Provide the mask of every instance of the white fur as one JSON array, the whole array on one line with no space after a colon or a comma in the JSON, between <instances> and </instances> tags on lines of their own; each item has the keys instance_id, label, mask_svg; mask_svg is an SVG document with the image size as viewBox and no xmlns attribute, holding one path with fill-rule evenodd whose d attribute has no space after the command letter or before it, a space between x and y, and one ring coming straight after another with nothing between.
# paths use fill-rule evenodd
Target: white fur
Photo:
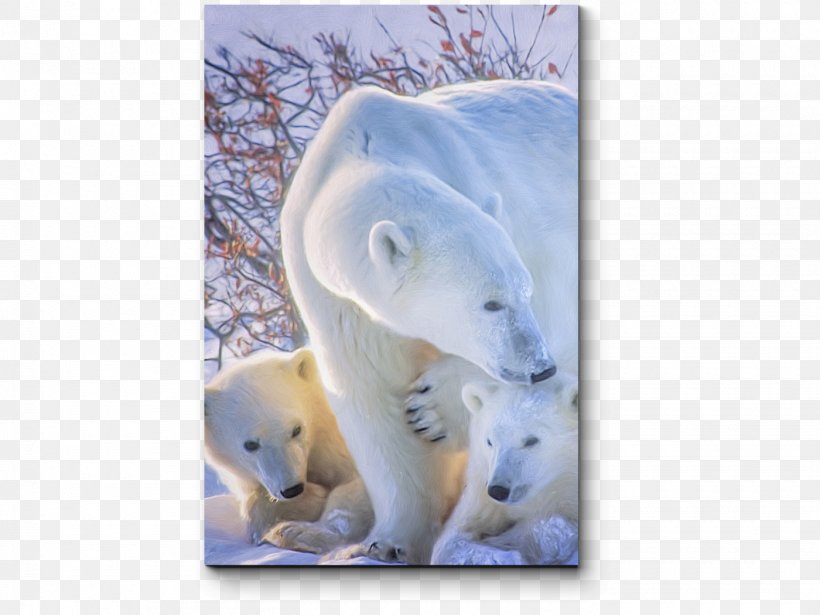
<instances>
[{"instance_id":1,"label":"white fur","mask_svg":"<svg viewBox=\"0 0 820 615\"><path fill-rule=\"evenodd\" d=\"M497 378L521 383L552 364L551 353L564 363L576 361L577 308L574 297L559 296L543 286L533 295L533 277L544 278L544 268L576 281L577 208L577 101L563 89L543 83L499 82L450 86L415 98L399 97L370 87L351 92L337 103L308 151L293 182L281 220L283 254L291 288L311 338L334 411L373 501L377 523L367 542L377 543L374 555L423 563L429 559L432 542L459 491L459 456L406 434L403 403L408 387L442 351L465 359ZM492 313L482 308L487 301L499 301L505 308ZM553 314L547 323L537 322L534 312ZM552 339L547 349L541 331Z\"/></svg>"},{"instance_id":2,"label":"white fur","mask_svg":"<svg viewBox=\"0 0 820 615\"><path fill-rule=\"evenodd\" d=\"M576 551L578 538L578 448L577 381L571 376L559 375L538 386L515 386L481 381L464 385L464 404L475 414L470 426L471 442L465 490L434 549L432 563L489 565L503 563L555 564L564 562ZM509 497L504 503L491 498L487 491L490 486L501 486L509 489Z\"/></svg>"},{"instance_id":3,"label":"white fur","mask_svg":"<svg viewBox=\"0 0 820 615\"><path fill-rule=\"evenodd\" d=\"M265 540L283 548L324 552L348 542L362 539L372 525L372 511L363 485L326 400L313 355L307 348L292 353L260 352L221 371L205 388L205 447L206 459L240 503L241 516L248 522L249 537L253 543ZM281 492L301 482L306 491L295 497L286 500ZM245 442L258 442L258 450L246 451Z\"/></svg>"},{"instance_id":4,"label":"white fur","mask_svg":"<svg viewBox=\"0 0 820 615\"><path fill-rule=\"evenodd\" d=\"M482 209L497 219L510 238L532 278L533 292L530 302L534 316L559 372L578 375L578 198L577 99L562 90L541 84L498 85L509 105L497 107L486 103L495 92L493 83L482 96L474 97L457 90L442 89L441 97L486 119L490 127L504 126L504 130L492 130L489 136L496 138L491 153L482 157L494 161L500 153L504 163L515 165L517 170L504 165L486 164L494 187L482 203ZM467 444L469 422L461 398L461 389L466 382L488 377L475 367L479 363L462 360L468 356L445 356L427 366L417 381L411 384L405 406L409 413L408 422L413 430L426 426L420 437L438 442L449 450L462 450ZM426 417L417 423L416 414Z\"/></svg>"}]
</instances>

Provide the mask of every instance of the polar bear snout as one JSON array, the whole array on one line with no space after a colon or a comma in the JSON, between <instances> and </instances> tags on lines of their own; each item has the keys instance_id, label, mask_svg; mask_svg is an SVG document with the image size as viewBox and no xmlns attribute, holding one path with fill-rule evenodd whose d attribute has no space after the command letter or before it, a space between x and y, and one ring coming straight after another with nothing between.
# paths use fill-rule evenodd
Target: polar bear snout
<instances>
[{"instance_id":1,"label":"polar bear snout","mask_svg":"<svg viewBox=\"0 0 820 615\"><path fill-rule=\"evenodd\" d=\"M267 446L258 460L256 475L257 479L265 488L274 499L290 499L299 495L304 491L307 473L307 457L302 450L294 446L281 446L277 448L273 446Z\"/></svg>"},{"instance_id":2,"label":"polar bear snout","mask_svg":"<svg viewBox=\"0 0 820 615\"><path fill-rule=\"evenodd\" d=\"M511 383L524 384L531 384L540 382L548 379L554 376L557 372L557 367L553 359L547 355L546 358L535 361L533 366L529 369L515 370L504 368L499 369L494 375L500 380Z\"/></svg>"},{"instance_id":3,"label":"polar bear snout","mask_svg":"<svg viewBox=\"0 0 820 615\"><path fill-rule=\"evenodd\" d=\"M290 499L296 497L301 494L304 490L304 483L299 483L281 491L280 492L281 496L286 499Z\"/></svg>"},{"instance_id":4,"label":"polar bear snout","mask_svg":"<svg viewBox=\"0 0 820 615\"><path fill-rule=\"evenodd\" d=\"M555 373L556 365L551 355L547 344L538 326L533 322L534 328L528 330L528 336L525 343L518 346L519 348L523 347L526 359L526 364L529 369L528 376L534 380L535 376L540 376L544 379L548 378Z\"/></svg>"},{"instance_id":5,"label":"polar bear snout","mask_svg":"<svg viewBox=\"0 0 820 615\"><path fill-rule=\"evenodd\" d=\"M516 315L509 319L506 339L502 338L497 340L502 342L502 351L498 368L493 375L504 381L512 383L528 384L540 382L555 375L557 368L538 325L529 308L516 310Z\"/></svg>"}]
</instances>

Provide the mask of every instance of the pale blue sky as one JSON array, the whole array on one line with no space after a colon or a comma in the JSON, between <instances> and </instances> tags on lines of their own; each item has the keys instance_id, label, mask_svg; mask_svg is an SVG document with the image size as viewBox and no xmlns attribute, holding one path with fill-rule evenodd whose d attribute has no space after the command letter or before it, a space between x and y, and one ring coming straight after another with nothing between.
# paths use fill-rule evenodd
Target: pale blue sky
<instances>
[{"instance_id":1,"label":"pale blue sky","mask_svg":"<svg viewBox=\"0 0 820 615\"><path fill-rule=\"evenodd\" d=\"M212 60L218 47L225 46L238 56L257 55L260 47L240 34L250 30L265 36L273 34L280 43L293 45L301 49L315 49L312 37L319 32L343 34L350 30L352 44L364 52L384 52L391 46L388 39L376 22L376 17L382 21L399 44L430 57L429 45L440 51L438 29L428 21L429 12L425 6L321 6L289 5L267 6L205 5L205 55ZM563 5L547 20L539 35L531 57L538 58L551 50L550 60L562 68L572 53L572 60L561 83L573 91L578 91L577 53L578 11L576 6ZM513 19L520 48L528 48L534 39L543 10L540 5L495 5L493 9L500 25L510 34ZM451 22L461 25L463 16L456 13L455 6L441 6L442 10ZM485 34L487 42L503 43L496 29L490 25Z\"/></svg>"}]
</instances>

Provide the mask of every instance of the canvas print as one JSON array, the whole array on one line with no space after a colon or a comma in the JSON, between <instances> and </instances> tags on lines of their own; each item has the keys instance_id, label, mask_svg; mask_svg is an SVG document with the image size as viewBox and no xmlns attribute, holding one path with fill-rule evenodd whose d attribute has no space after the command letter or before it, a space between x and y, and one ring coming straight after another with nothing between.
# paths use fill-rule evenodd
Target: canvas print
<instances>
[{"instance_id":1,"label":"canvas print","mask_svg":"<svg viewBox=\"0 0 820 615\"><path fill-rule=\"evenodd\" d=\"M325 6L206 6L204 86L204 450L205 462L204 557L208 565L411 565L520 566L577 565L579 531L578 436L578 7L530 6L329 7Z\"/></svg>"}]
</instances>

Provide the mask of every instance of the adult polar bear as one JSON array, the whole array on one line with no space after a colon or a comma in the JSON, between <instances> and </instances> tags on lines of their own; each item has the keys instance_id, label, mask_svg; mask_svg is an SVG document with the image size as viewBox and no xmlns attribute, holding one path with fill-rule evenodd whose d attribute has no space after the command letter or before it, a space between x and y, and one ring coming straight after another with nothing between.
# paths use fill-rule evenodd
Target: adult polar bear
<instances>
[{"instance_id":1,"label":"adult polar bear","mask_svg":"<svg viewBox=\"0 0 820 615\"><path fill-rule=\"evenodd\" d=\"M469 360L497 379L509 382L540 381L556 371L540 329L563 364L576 347L577 311L562 304L566 297L541 282L534 296L531 272L540 280L577 274L577 100L561 88L540 82L496 82L447 87L413 98L396 96L370 87L347 93L331 111L296 173L281 219L283 256L291 288L311 339L332 407L372 500L377 521L370 536L351 556L365 550L379 559L427 562L440 526L459 494L461 465L453 453L408 434L401 419L408 386L443 352ZM539 327L532 312L554 315Z\"/></svg>"}]
</instances>

